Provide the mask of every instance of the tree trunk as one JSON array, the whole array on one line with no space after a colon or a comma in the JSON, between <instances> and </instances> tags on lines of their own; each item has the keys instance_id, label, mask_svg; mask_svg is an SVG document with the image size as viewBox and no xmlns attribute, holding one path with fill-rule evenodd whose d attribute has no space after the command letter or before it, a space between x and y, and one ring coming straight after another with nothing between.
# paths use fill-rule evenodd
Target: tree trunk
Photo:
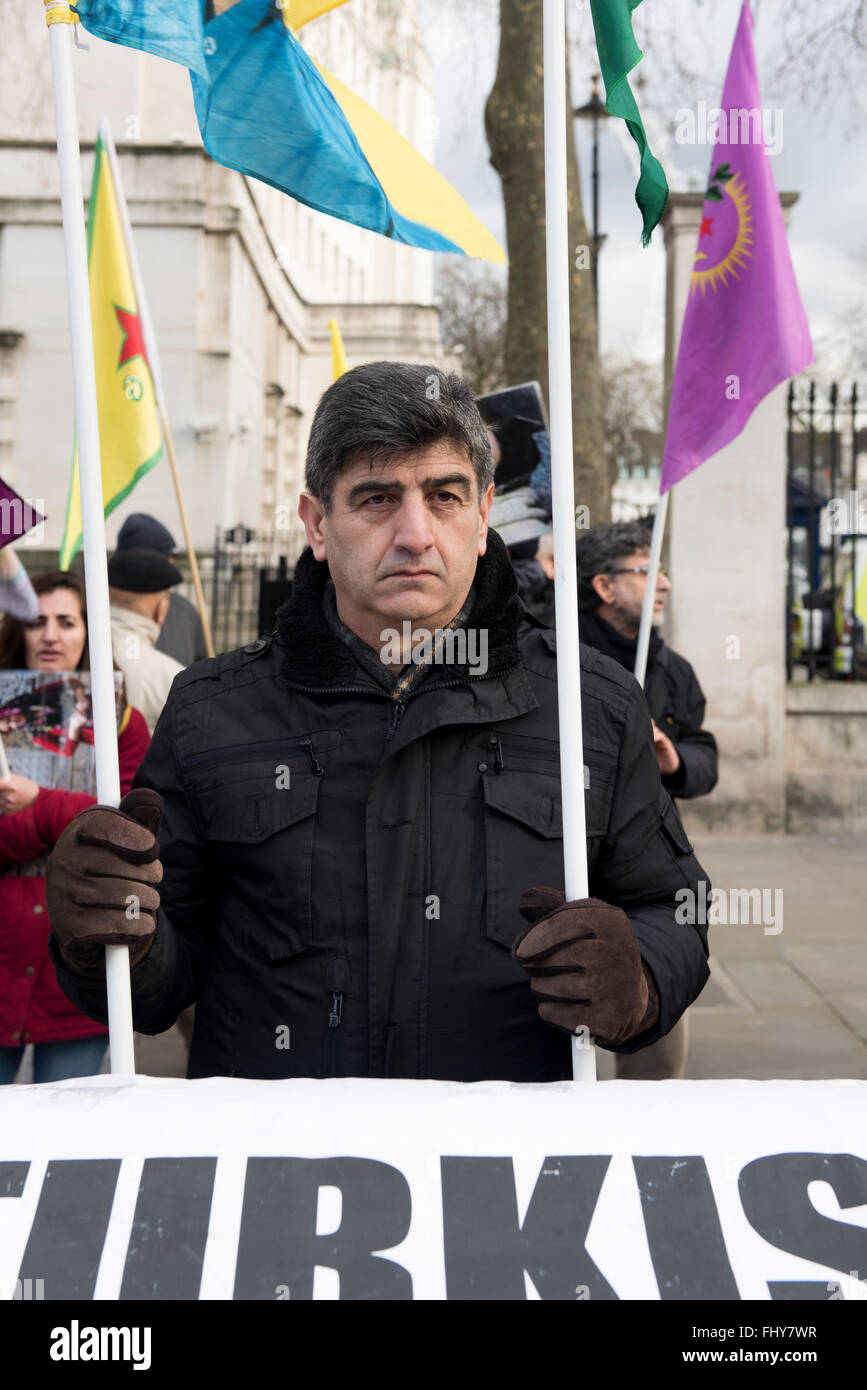
<instances>
[{"instance_id":1,"label":"tree trunk","mask_svg":"<svg viewBox=\"0 0 867 1390\"><path fill-rule=\"evenodd\" d=\"M501 178L505 206L509 269L508 319L505 350L507 379L511 385L538 379L547 397L548 383L544 155L542 0L500 0L500 43L497 75L486 105L485 122L492 163ZM576 248L591 246L582 208L572 115L567 120L567 168L569 225L573 454L576 506L587 505L591 526L610 521L610 487L605 456L601 389L590 261L583 270L576 268Z\"/></svg>"}]
</instances>

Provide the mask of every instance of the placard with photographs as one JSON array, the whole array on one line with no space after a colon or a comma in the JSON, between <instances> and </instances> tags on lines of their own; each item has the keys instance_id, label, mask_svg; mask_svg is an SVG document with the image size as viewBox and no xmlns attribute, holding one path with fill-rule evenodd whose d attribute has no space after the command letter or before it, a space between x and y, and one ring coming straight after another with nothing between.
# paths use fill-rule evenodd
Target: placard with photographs
<instances>
[{"instance_id":1,"label":"placard with photographs","mask_svg":"<svg viewBox=\"0 0 867 1390\"><path fill-rule=\"evenodd\" d=\"M29 778L41 787L87 793L96 797L93 717L91 697L91 675L89 671L49 672L26 670L0 670L0 732L11 772ZM120 672L114 672L116 723L119 728L124 707L123 678Z\"/></svg>"}]
</instances>

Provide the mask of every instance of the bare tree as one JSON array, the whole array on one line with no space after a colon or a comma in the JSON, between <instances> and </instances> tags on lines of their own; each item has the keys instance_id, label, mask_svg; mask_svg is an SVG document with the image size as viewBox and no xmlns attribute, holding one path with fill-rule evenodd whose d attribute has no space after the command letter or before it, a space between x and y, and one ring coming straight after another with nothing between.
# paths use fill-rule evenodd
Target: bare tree
<instances>
[{"instance_id":1,"label":"bare tree","mask_svg":"<svg viewBox=\"0 0 867 1390\"><path fill-rule=\"evenodd\" d=\"M533 380L548 384L543 106L542 0L501 0L499 57L496 78L486 106L485 122L492 163L500 176L505 206L509 260L508 316L504 365L509 383ZM576 502L588 506L595 525L610 518L610 491L605 453L595 311L590 270L585 267L573 269L570 281L573 455ZM590 240L582 211L573 125L567 122L567 158L569 241L574 256L580 246L587 250Z\"/></svg>"},{"instance_id":2,"label":"bare tree","mask_svg":"<svg viewBox=\"0 0 867 1390\"><path fill-rule=\"evenodd\" d=\"M505 343L507 308L506 278L501 268L477 261L449 256L437 270L436 291L443 341L447 351L460 352L464 376L478 396L506 386L505 364Z\"/></svg>"},{"instance_id":3,"label":"bare tree","mask_svg":"<svg viewBox=\"0 0 867 1390\"><path fill-rule=\"evenodd\" d=\"M662 375L658 364L606 353L601 362L601 377L605 430L605 443L611 484L616 480L618 460L622 458L629 462L640 462L642 450L642 436L660 434L663 426L663 398Z\"/></svg>"}]
</instances>

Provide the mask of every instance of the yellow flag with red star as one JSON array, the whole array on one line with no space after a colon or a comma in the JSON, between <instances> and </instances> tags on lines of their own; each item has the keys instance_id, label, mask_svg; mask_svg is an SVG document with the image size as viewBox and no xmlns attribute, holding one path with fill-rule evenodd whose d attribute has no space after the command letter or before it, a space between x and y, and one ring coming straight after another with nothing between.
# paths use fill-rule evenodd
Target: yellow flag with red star
<instances>
[{"instance_id":1,"label":"yellow flag with red star","mask_svg":"<svg viewBox=\"0 0 867 1390\"><path fill-rule=\"evenodd\" d=\"M138 300L110 160L101 133L97 141L88 215L88 264L103 487L104 512L106 516L128 495L140 478L158 461L163 448L154 386L144 341ZM59 568L66 570L82 544L82 527L78 456L75 448L64 534L60 549Z\"/></svg>"}]
</instances>

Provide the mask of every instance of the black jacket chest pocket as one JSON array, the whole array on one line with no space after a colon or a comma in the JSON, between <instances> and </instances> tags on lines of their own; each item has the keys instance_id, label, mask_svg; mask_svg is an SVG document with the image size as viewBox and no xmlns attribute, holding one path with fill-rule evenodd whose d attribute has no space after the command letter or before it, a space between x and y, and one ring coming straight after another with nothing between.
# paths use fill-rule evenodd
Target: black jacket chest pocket
<instances>
[{"instance_id":1,"label":"black jacket chest pocket","mask_svg":"<svg viewBox=\"0 0 867 1390\"><path fill-rule=\"evenodd\" d=\"M485 811L486 875L486 936L509 948L526 925L517 908L521 895L528 888L543 884L562 889L564 884L562 802L559 776L554 773L506 770L499 773L490 771L482 777Z\"/></svg>"},{"instance_id":2,"label":"black jacket chest pocket","mask_svg":"<svg viewBox=\"0 0 867 1390\"><path fill-rule=\"evenodd\" d=\"M197 811L203 835L209 845L215 871L222 875L226 928L250 936L271 961L302 951L313 945L311 886L315 820L321 779L310 771L268 762L267 767L254 764L211 771L197 790Z\"/></svg>"}]
</instances>

